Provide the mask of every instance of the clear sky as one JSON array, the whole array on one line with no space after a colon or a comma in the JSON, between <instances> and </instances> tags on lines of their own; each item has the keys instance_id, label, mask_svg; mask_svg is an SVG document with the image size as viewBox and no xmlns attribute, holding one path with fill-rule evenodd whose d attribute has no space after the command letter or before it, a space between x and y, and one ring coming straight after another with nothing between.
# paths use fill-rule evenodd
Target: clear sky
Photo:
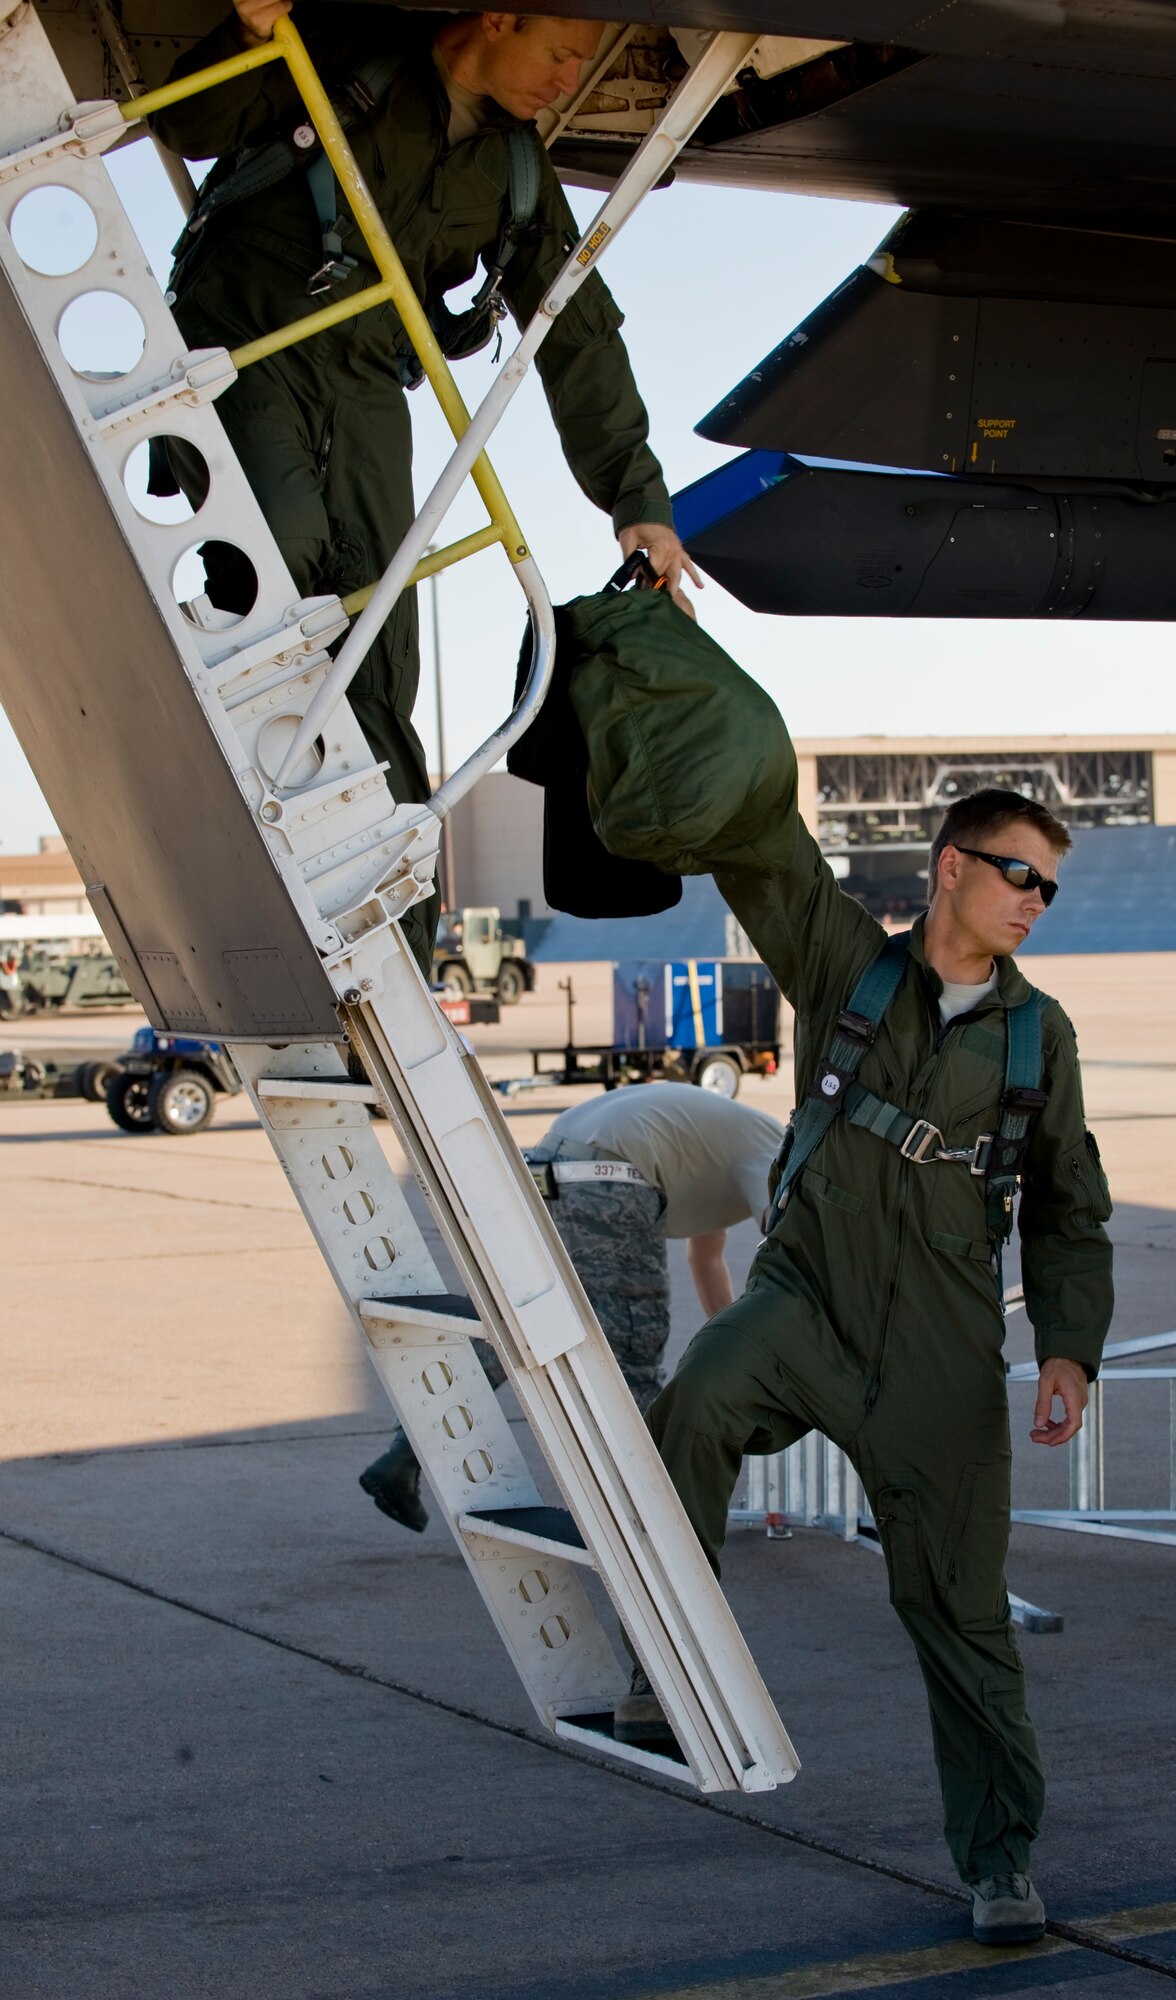
<instances>
[{"instance_id":1,"label":"clear sky","mask_svg":"<svg viewBox=\"0 0 1176 2000\"><path fill-rule=\"evenodd\" d=\"M779 619L753 616L710 582L698 602L706 628L773 694L796 735L931 732L943 734L1160 731L1174 728L1171 628L1051 622ZM671 492L734 455L693 435L693 424L874 248L897 214L884 207L677 184L650 197L604 258L603 272L626 314L626 336ZM618 559L609 524L582 496L564 465L537 379L518 395L490 452L556 601L600 588ZM507 714L524 615L520 592L503 555L492 549L443 577L440 588L447 754L452 767ZM115 156L110 168L161 279L165 279L180 212L146 141ZM12 732L0 716L0 847L26 850L54 824ZM417 491L423 495L442 465L447 433L425 387L413 394ZM424 682L416 720L432 759L436 743L427 598L422 607ZM461 365L458 380L471 407L493 378L488 354ZM449 518L452 536L467 532L484 518L472 491ZM583 222L593 214L600 198L575 191L572 202Z\"/></svg>"}]
</instances>

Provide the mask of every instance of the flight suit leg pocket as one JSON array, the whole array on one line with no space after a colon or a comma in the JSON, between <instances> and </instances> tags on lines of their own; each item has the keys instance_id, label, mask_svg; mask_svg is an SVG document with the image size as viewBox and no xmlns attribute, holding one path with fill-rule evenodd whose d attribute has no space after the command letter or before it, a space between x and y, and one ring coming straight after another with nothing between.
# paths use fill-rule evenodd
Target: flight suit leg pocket
<instances>
[{"instance_id":1,"label":"flight suit leg pocket","mask_svg":"<svg viewBox=\"0 0 1176 2000\"><path fill-rule=\"evenodd\" d=\"M999 1622L1004 1592L1004 1570L1009 1534L1010 1476L1007 1460L964 1465L957 1496L938 1566L937 1584L959 1628L987 1628Z\"/></svg>"},{"instance_id":2,"label":"flight suit leg pocket","mask_svg":"<svg viewBox=\"0 0 1176 2000\"><path fill-rule=\"evenodd\" d=\"M898 1611L920 1611L928 1608L928 1579L917 1499L912 1489L888 1487L879 1492L875 1517L887 1562L891 1602Z\"/></svg>"}]
</instances>

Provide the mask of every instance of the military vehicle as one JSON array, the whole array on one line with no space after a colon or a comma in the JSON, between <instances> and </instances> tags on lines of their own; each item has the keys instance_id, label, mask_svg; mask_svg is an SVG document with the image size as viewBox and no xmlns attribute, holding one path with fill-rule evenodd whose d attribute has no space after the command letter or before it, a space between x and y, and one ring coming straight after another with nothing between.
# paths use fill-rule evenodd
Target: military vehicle
<instances>
[{"instance_id":1,"label":"military vehicle","mask_svg":"<svg viewBox=\"0 0 1176 2000\"><path fill-rule=\"evenodd\" d=\"M443 915L434 952L433 980L449 993L493 992L500 1004L512 1006L535 987L535 968L527 958L522 937L513 933L495 907L466 907L455 918Z\"/></svg>"},{"instance_id":2,"label":"military vehicle","mask_svg":"<svg viewBox=\"0 0 1176 2000\"><path fill-rule=\"evenodd\" d=\"M138 1002L128 987L115 957L109 954L74 954L62 956L49 949L41 949L27 955L20 968L23 1011L29 1013L135 1006Z\"/></svg>"}]
</instances>

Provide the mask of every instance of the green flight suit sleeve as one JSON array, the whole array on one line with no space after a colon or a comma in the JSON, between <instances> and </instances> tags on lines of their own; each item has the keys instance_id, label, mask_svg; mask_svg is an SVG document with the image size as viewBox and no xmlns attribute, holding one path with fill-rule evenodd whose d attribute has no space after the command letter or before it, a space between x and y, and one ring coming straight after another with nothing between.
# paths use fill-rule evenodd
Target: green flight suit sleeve
<instances>
[{"instance_id":1,"label":"green flight suit sleeve","mask_svg":"<svg viewBox=\"0 0 1176 2000\"><path fill-rule=\"evenodd\" d=\"M157 114L149 122L156 137L170 150L189 160L223 158L246 146L268 142L296 115L302 101L283 60L278 60L180 102ZM320 73L327 62L334 74L350 74L372 53L371 35L358 35L350 18L355 10L339 4L332 8L335 18L328 33L319 7L299 5L295 22ZM244 46L238 31L238 18L234 12L174 64L167 81L174 82L241 53Z\"/></svg>"},{"instance_id":2,"label":"green flight suit sleeve","mask_svg":"<svg viewBox=\"0 0 1176 2000\"><path fill-rule=\"evenodd\" d=\"M857 975L875 958L885 942L886 932L857 901L843 894L816 839L806 825L799 810L797 761L791 740L785 731L788 753L771 813L757 836L756 846L766 862L763 868L723 868L721 855L716 856L715 879L719 890L801 1021L811 1022L841 1008Z\"/></svg>"},{"instance_id":3,"label":"green flight suit sleeve","mask_svg":"<svg viewBox=\"0 0 1176 2000\"><path fill-rule=\"evenodd\" d=\"M1092 1378L1097 1372L1113 1309L1112 1248L1104 1226L1113 1209L1095 1140L1086 1128L1077 1046L1072 1026L1060 1008L1052 1003L1045 1016L1043 1039L1045 1104L1034 1123L1023 1179L1019 1219L1026 1309L1034 1328L1037 1359L1065 1358L1082 1364Z\"/></svg>"},{"instance_id":4,"label":"green flight suit sleeve","mask_svg":"<svg viewBox=\"0 0 1176 2000\"><path fill-rule=\"evenodd\" d=\"M586 497L611 516L615 533L640 521L673 526L672 507L659 463L648 444L648 419L619 330L624 319L599 275L593 272L554 322L535 360L568 465ZM581 233L547 161L536 219L546 228L539 247L530 257L520 251L507 274L503 293L520 328L531 319Z\"/></svg>"},{"instance_id":5,"label":"green flight suit sleeve","mask_svg":"<svg viewBox=\"0 0 1176 2000\"><path fill-rule=\"evenodd\" d=\"M879 954L887 933L858 902L842 893L820 848L793 805L790 810L791 856L784 867L760 874L749 870L715 871L715 880L724 898L799 1017L810 1019L841 1007L858 975ZM788 821L782 815L774 830L773 846L778 850Z\"/></svg>"}]
</instances>

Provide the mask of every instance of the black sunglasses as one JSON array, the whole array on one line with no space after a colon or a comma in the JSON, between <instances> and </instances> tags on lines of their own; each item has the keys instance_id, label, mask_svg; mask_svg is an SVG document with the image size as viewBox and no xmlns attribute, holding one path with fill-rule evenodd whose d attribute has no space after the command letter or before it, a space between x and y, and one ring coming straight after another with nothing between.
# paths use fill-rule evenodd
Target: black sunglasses
<instances>
[{"instance_id":1,"label":"black sunglasses","mask_svg":"<svg viewBox=\"0 0 1176 2000\"><path fill-rule=\"evenodd\" d=\"M1044 907L1048 908L1056 896L1059 885L1057 881L1045 878L1029 864L1019 859L997 855L965 847L958 847L957 851L979 859L996 868L1010 885L1019 890L1039 891Z\"/></svg>"}]
</instances>

